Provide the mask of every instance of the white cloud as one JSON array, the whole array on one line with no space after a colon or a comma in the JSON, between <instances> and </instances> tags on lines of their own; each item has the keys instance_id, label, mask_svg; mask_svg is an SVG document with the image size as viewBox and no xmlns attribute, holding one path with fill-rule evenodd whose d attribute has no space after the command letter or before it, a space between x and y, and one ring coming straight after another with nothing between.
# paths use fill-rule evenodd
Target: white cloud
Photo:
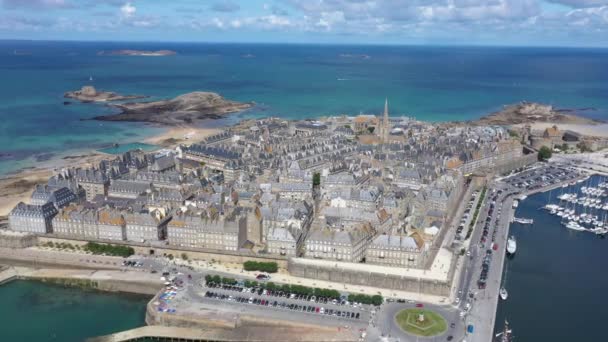
<instances>
[{"instance_id":1,"label":"white cloud","mask_svg":"<svg viewBox=\"0 0 608 342\"><path fill-rule=\"evenodd\" d=\"M120 8L120 12L123 18L131 18L136 12L136 7L134 6L129 2L127 2Z\"/></svg>"}]
</instances>

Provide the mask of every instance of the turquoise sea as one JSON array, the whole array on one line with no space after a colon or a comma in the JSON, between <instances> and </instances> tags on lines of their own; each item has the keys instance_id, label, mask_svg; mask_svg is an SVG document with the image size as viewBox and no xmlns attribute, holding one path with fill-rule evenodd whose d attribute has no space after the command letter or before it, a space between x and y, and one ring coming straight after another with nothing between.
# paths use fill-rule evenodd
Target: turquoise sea
<instances>
[{"instance_id":1,"label":"turquoise sea","mask_svg":"<svg viewBox=\"0 0 608 342\"><path fill-rule=\"evenodd\" d=\"M104 148L116 143L140 142L143 137L157 132L158 128L136 123L114 123L83 120L113 110L103 105L79 104L63 105L63 93L90 83L97 88L127 94L141 94L159 98L167 98L197 90L215 91L231 99L242 101L255 101L258 105L253 109L213 124L232 122L242 118L275 115L288 118L303 118L331 114L380 113L387 97L392 115L408 115L427 120L462 120L475 118L520 100L539 101L570 108L594 107L596 111L584 111L585 115L608 119L608 49L472 47L304 45L169 43L56 42L51 41L0 41L0 175L52 157L59 152L74 149ZM98 56L97 51L117 49L171 49L179 53L175 56L151 57Z\"/></svg>"},{"instance_id":2,"label":"turquoise sea","mask_svg":"<svg viewBox=\"0 0 608 342\"><path fill-rule=\"evenodd\" d=\"M81 342L90 337L104 335L145 325L145 307L150 298L145 296L122 294L114 294L69 288L32 281L14 281L0 286L0 341L39 342Z\"/></svg>"}]
</instances>

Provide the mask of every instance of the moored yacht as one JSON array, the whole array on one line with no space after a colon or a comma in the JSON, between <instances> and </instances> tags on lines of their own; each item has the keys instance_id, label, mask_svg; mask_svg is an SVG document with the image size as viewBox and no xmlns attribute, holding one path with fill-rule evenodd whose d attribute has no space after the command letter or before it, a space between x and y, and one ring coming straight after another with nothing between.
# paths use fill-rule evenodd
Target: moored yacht
<instances>
[{"instance_id":1,"label":"moored yacht","mask_svg":"<svg viewBox=\"0 0 608 342\"><path fill-rule=\"evenodd\" d=\"M503 287L501 287L499 291L500 298L503 300L506 300L508 298L508 294L507 290Z\"/></svg>"},{"instance_id":2,"label":"moored yacht","mask_svg":"<svg viewBox=\"0 0 608 342\"><path fill-rule=\"evenodd\" d=\"M509 254L513 254L516 252L517 246L516 241L514 236L510 236L508 239L506 249Z\"/></svg>"}]
</instances>

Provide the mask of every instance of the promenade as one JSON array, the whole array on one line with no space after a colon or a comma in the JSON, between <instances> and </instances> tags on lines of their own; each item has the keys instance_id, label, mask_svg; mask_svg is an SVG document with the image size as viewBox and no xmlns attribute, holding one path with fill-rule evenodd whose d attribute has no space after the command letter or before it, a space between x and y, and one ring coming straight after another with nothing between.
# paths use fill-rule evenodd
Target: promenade
<instances>
[{"instance_id":1,"label":"promenade","mask_svg":"<svg viewBox=\"0 0 608 342\"><path fill-rule=\"evenodd\" d=\"M171 341L197 342L200 341L210 342L221 341L262 341L277 342L289 341L304 342L357 341L358 337L345 330L332 329L331 334L325 329L316 330L301 328L292 328L294 327L282 328L274 327L271 329L264 327L250 327L239 329L228 330L218 329L196 329L180 327L152 326L146 326L108 335L91 338L86 340L86 342L123 342L147 339L165 339Z\"/></svg>"}]
</instances>

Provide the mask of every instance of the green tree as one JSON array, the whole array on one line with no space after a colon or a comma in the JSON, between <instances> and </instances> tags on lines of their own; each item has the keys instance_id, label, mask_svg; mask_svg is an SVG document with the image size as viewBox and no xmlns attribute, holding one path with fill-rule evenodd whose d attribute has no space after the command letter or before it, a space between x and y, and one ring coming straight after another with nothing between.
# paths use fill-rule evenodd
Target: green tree
<instances>
[{"instance_id":1,"label":"green tree","mask_svg":"<svg viewBox=\"0 0 608 342\"><path fill-rule=\"evenodd\" d=\"M552 151L549 147L545 146L543 146L539 149L538 156L538 160L541 161L545 161L552 157Z\"/></svg>"},{"instance_id":2,"label":"green tree","mask_svg":"<svg viewBox=\"0 0 608 342\"><path fill-rule=\"evenodd\" d=\"M370 134L373 134L375 130L375 127L368 127L367 129Z\"/></svg>"},{"instance_id":3,"label":"green tree","mask_svg":"<svg viewBox=\"0 0 608 342\"><path fill-rule=\"evenodd\" d=\"M314 173L313 176L313 186L319 186L321 182L321 174L319 173Z\"/></svg>"},{"instance_id":4,"label":"green tree","mask_svg":"<svg viewBox=\"0 0 608 342\"><path fill-rule=\"evenodd\" d=\"M181 257L183 260L188 260L188 256L187 253L183 253L182 252Z\"/></svg>"}]
</instances>

